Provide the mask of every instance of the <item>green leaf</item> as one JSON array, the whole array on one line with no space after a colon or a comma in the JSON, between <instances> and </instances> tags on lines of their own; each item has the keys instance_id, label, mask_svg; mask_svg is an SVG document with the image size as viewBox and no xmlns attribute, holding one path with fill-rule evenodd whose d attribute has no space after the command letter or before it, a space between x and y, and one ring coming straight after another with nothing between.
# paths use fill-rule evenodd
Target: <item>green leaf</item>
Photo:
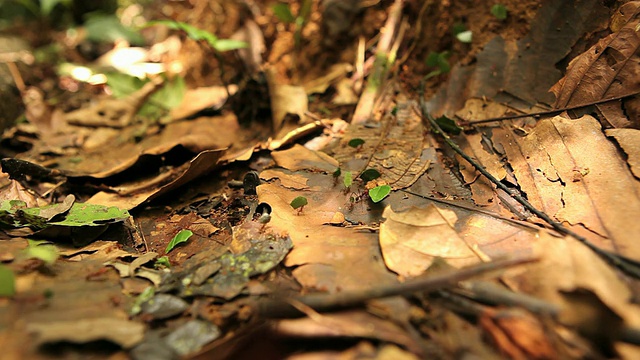
<instances>
[{"instance_id":1,"label":"green leaf","mask_svg":"<svg viewBox=\"0 0 640 360\"><path fill-rule=\"evenodd\" d=\"M352 176L352 172L350 171L348 171L344 173L343 183L346 188L348 188L352 185L353 181Z\"/></svg>"},{"instance_id":2,"label":"green leaf","mask_svg":"<svg viewBox=\"0 0 640 360\"><path fill-rule=\"evenodd\" d=\"M502 4L496 4L494 5L493 5L490 11L497 19L501 20L505 20L507 17L507 8Z\"/></svg>"},{"instance_id":3,"label":"green leaf","mask_svg":"<svg viewBox=\"0 0 640 360\"><path fill-rule=\"evenodd\" d=\"M197 28L186 23L169 20L158 20L156 21L151 21L146 23L145 27L156 25L162 25L166 26L170 29L184 31L188 37L196 41L201 40L214 41L218 38L213 34L204 30Z\"/></svg>"},{"instance_id":4,"label":"green leaf","mask_svg":"<svg viewBox=\"0 0 640 360\"><path fill-rule=\"evenodd\" d=\"M292 23L295 21L295 17L292 13L288 5L283 3L279 3L272 6L272 11L273 9L274 14L281 22L288 23Z\"/></svg>"},{"instance_id":5,"label":"green leaf","mask_svg":"<svg viewBox=\"0 0 640 360\"><path fill-rule=\"evenodd\" d=\"M146 302L153 298L155 294L155 288L152 286L148 286L150 287L145 288L145 290L137 296L134 302L130 311L130 315L135 315L141 312L141 305Z\"/></svg>"},{"instance_id":6,"label":"green leaf","mask_svg":"<svg viewBox=\"0 0 640 360\"><path fill-rule=\"evenodd\" d=\"M6 297L14 295L16 290L15 287L15 276L12 271L12 270L5 266L0 264L0 297Z\"/></svg>"},{"instance_id":7,"label":"green leaf","mask_svg":"<svg viewBox=\"0 0 640 360\"><path fill-rule=\"evenodd\" d=\"M381 175L377 170L373 169L367 169L361 173L359 177L366 182L379 178Z\"/></svg>"},{"instance_id":8,"label":"green leaf","mask_svg":"<svg viewBox=\"0 0 640 360\"><path fill-rule=\"evenodd\" d=\"M140 78L117 72L106 73L107 80L107 84L110 88L115 98L122 98L127 96L142 88L146 82Z\"/></svg>"},{"instance_id":9,"label":"green leaf","mask_svg":"<svg viewBox=\"0 0 640 360\"><path fill-rule=\"evenodd\" d=\"M334 174L332 174L334 178L336 178L340 176L341 174L341 170L342 169L338 168L332 173Z\"/></svg>"},{"instance_id":10,"label":"green leaf","mask_svg":"<svg viewBox=\"0 0 640 360\"><path fill-rule=\"evenodd\" d=\"M189 230L181 230L179 233L174 236L174 238L170 241L165 250L165 254L166 254L173 250L175 246L176 246L181 243L186 242L193 234L193 232Z\"/></svg>"},{"instance_id":11,"label":"green leaf","mask_svg":"<svg viewBox=\"0 0 640 360\"><path fill-rule=\"evenodd\" d=\"M157 259L154 264L154 268L158 268L163 267L170 268L171 266L168 256L162 256Z\"/></svg>"},{"instance_id":12,"label":"green leaf","mask_svg":"<svg viewBox=\"0 0 640 360\"><path fill-rule=\"evenodd\" d=\"M99 226L128 219L130 215L127 210L123 210L116 207L115 206L109 207L101 205L82 203L74 203L64 219L60 221L48 223L52 225L76 227L81 226Z\"/></svg>"},{"instance_id":13,"label":"green leaf","mask_svg":"<svg viewBox=\"0 0 640 360\"><path fill-rule=\"evenodd\" d=\"M22 256L28 259L39 259L45 262L46 264L51 265L55 263L59 256L57 247L45 240L38 241L36 240L28 240L28 247L22 250Z\"/></svg>"},{"instance_id":14,"label":"green leaf","mask_svg":"<svg viewBox=\"0 0 640 360\"><path fill-rule=\"evenodd\" d=\"M432 71L424 76L424 80L426 80L439 75L443 73L439 70L436 70Z\"/></svg>"},{"instance_id":15,"label":"green leaf","mask_svg":"<svg viewBox=\"0 0 640 360\"><path fill-rule=\"evenodd\" d=\"M461 32L456 35L456 38L460 41L464 43L471 43L472 41L472 31L468 30Z\"/></svg>"},{"instance_id":16,"label":"green leaf","mask_svg":"<svg viewBox=\"0 0 640 360\"><path fill-rule=\"evenodd\" d=\"M301 8L299 14L298 18L302 18L305 22L308 20L311 13L312 6L313 4L313 0L303 0Z\"/></svg>"},{"instance_id":17,"label":"green leaf","mask_svg":"<svg viewBox=\"0 0 640 360\"><path fill-rule=\"evenodd\" d=\"M377 203L381 201L387 196L388 196L392 188L388 185L382 185L376 187L369 190L369 195L373 202Z\"/></svg>"},{"instance_id":18,"label":"green leaf","mask_svg":"<svg viewBox=\"0 0 640 360\"><path fill-rule=\"evenodd\" d=\"M42 15L47 16L51 13L51 12L58 4L62 4L63 6L67 6L71 5L71 1L69 0L40 0L40 11Z\"/></svg>"},{"instance_id":19,"label":"green leaf","mask_svg":"<svg viewBox=\"0 0 640 360\"><path fill-rule=\"evenodd\" d=\"M298 209L308 204L308 201L306 197L302 196L299 196L292 200L290 204L293 209Z\"/></svg>"},{"instance_id":20,"label":"green leaf","mask_svg":"<svg viewBox=\"0 0 640 360\"><path fill-rule=\"evenodd\" d=\"M444 73L448 73L450 70L450 65L448 59L451 53L447 51L444 51L440 53L434 52L430 52L426 60L426 65L433 67L437 67L439 70L433 71L426 76L430 77L435 76ZM434 75L428 76L433 73L435 73Z\"/></svg>"},{"instance_id":21,"label":"green leaf","mask_svg":"<svg viewBox=\"0 0 640 360\"><path fill-rule=\"evenodd\" d=\"M145 42L140 34L133 29L125 27L116 16L110 15L107 16L101 15L90 17L85 24L85 28L87 35L87 40L98 42L111 43L117 40L123 39L127 40L130 44L141 45Z\"/></svg>"},{"instance_id":22,"label":"green leaf","mask_svg":"<svg viewBox=\"0 0 640 360\"><path fill-rule=\"evenodd\" d=\"M462 128L457 125L453 120L445 116L441 116L435 120L436 122L440 127L443 131L456 135L460 134Z\"/></svg>"},{"instance_id":23,"label":"green leaf","mask_svg":"<svg viewBox=\"0 0 640 360\"><path fill-rule=\"evenodd\" d=\"M363 139L359 138L353 138L348 142L348 146L355 148L356 148L364 144L365 142Z\"/></svg>"},{"instance_id":24,"label":"green leaf","mask_svg":"<svg viewBox=\"0 0 640 360\"><path fill-rule=\"evenodd\" d=\"M458 34L463 32L467 30L465 25L461 23L457 23L453 25L452 30L454 36L457 36Z\"/></svg>"},{"instance_id":25,"label":"green leaf","mask_svg":"<svg viewBox=\"0 0 640 360\"><path fill-rule=\"evenodd\" d=\"M152 94L139 110L137 114L147 119L159 119L167 115L170 110L180 105L186 91L186 86L184 78L177 76L170 80L165 82L163 86Z\"/></svg>"},{"instance_id":26,"label":"green leaf","mask_svg":"<svg viewBox=\"0 0 640 360\"><path fill-rule=\"evenodd\" d=\"M243 41L228 39L218 39L213 45L212 43L213 48L218 51L220 52L224 52L232 50L235 50L248 47L247 43Z\"/></svg>"},{"instance_id":27,"label":"green leaf","mask_svg":"<svg viewBox=\"0 0 640 360\"><path fill-rule=\"evenodd\" d=\"M154 25L163 25L169 27L170 29L184 31L188 37L196 41L204 40L213 48L217 51L222 52L241 48L245 48L249 45L245 42L227 39L220 39L214 34L205 30L200 29L186 23L167 20L161 20L157 21L151 21L146 24L146 27Z\"/></svg>"}]
</instances>

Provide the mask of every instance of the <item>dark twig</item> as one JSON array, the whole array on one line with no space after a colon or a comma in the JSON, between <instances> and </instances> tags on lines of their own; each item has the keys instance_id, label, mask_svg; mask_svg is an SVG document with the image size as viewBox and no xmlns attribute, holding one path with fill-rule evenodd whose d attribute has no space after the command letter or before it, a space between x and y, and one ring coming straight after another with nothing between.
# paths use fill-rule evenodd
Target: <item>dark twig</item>
<instances>
[{"instance_id":1,"label":"dark twig","mask_svg":"<svg viewBox=\"0 0 640 360\"><path fill-rule=\"evenodd\" d=\"M541 112L525 114L511 115L475 121L471 120L462 119L459 125L466 126L473 125L492 122L510 120L528 117L538 117L550 115L554 115L559 114L565 111L577 109L609 102L622 99L640 94L640 92L634 92L632 93L626 94L610 98L573 106L550 110Z\"/></svg>"},{"instance_id":2,"label":"dark twig","mask_svg":"<svg viewBox=\"0 0 640 360\"><path fill-rule=\"evenodd\" d=\"M508 194L525 208L538 217L546 222L555 230L562 234L571 236L586 246L599 256L609 263L633 277L640 278L640 264L636 261L600 248L582 236L569 229L560 223L552 219L550 216L534 207L528 200L518 193L514 193L514 191L501 182L490 173L480 164L468 155L442 130L433 117L429 113L424 98L424 81L420 90L420 100L423 119L427 119L431 126L433 131L441 135L444 140L453 150L467 161L477 170L494 184L498 188L504 191Z\"/></svg>"},{"instance_id":3,"label":"dark twig","mask_svg":"<svg viewBox=\"0 0 640 360\"><path fill-rule=\"evenodd\" d=\"M409 294L420 291L429 292L453 286L458 282L484 273L517 265L532 262L538 259L530 257L520 257L497 260L487 263L482 263L461 269L435 274L401 283L378 287L361 291L343 292L335 294L314 294L297 297L292 299L294 302L301 303L310 307L316 311L329 311L357 306L368 300L386 297ZM280 318L302 316L302 312L291 305L291 299L270 299L272 300L261 301L256 304L256 309L259 316L269 318Z\"/></svg>"}]
</instances>

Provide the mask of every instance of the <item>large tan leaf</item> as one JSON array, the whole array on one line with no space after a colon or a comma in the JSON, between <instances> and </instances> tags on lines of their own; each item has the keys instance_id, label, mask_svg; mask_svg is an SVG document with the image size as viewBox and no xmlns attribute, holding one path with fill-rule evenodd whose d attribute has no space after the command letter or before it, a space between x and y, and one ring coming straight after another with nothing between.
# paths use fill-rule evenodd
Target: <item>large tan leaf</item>
<instances>
[{"instance_id":1,"label":"large tan leaf","mask_svg":"<svg viewBox=\"0 0 640 360\"><path fill-rule=\"evenodd\" d=\"M450 265L461 266L488 260L493 257L528 253L537 236L537 230L531 229L514 222L492 216L472 209L438 206L432 204L422 208L412 208L403 212L395 212L388 206L382 215L387 219L380 227L380 247L388 268L403 276L417 276L426 270L437 256L445 258Z\"/></svg>"},{"instance_id":2,"label":"large tan leaf","mask_svg":"<svg viewBox=\"0 0 640 360\"><path fill-rule=\"evenodd\" d=\"M259 201L268 203L272 207L271 220L268 226L274 230L288 232L294 246L285 260L285 266L297 266L293 272L294 276L304 287L332 292L367 288L386 283L395 282L395 277L387 270L382 262L376 234L369 232L358 231L352 228L329 225L337 211L343 211L348 217L352 217L344 207L349 203L349 194L343 192L343 186L334 186L334 179L332 175L319 173L314 169L323 168L334 160L325 155L304 156L313 162L309 164L311 171L300 170L293 173L296 177L303 176L309 179L306 183L312 186L305 190L297 190L284 186L279 179L289 179L292 172L279 169L269 170L268 175L273 181L258 186L257 190ZM278 163L296 166L303 160L299 155L308 150L299 150L278 152ZM308 199L308 204L300 214L289 205L292 200L302 195ZM329 162L324 161L324 157L328 157Z\"/></svg>"}]
</instances>

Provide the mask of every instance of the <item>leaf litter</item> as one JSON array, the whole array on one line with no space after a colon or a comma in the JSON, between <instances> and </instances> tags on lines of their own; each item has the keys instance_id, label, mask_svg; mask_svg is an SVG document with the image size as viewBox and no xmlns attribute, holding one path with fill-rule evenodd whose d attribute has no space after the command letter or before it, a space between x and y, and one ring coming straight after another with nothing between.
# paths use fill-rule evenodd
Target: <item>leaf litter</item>
<instances>
[{"instance_id":1,"label":"leaf litter","mask_svg":"<svg viewBox=\"0 0 640 360\"><path fill-rule=\"evenodd\" d=\"M323 28L305 13L337 11L291 4L290 15L302 20L280 28L271 8L238 26L250 48L240 50L240 60L254 75L265 69L261 98L245 98L251 81L185 89L204 80L196 62L185 61L188 76L144 81L120 79L143 87L71 112L55 106L4 133L4 146L29 148L3 161L2 213L4 235L0 289L9 299L0 310L9 327L0 334L11 357L34 357L63 343L92 344L101 339L117 345L121 355L136 358L202 358L217 353L240 357L254 352L290 358L298 350L285 347L286 339L302 339L316 350L305 355L357 357L447 358L460 353L484 357L540 358L569 357L637 357L637 280L622 273L640 259L637 245L638 187L634 85L638 2L630 1L613 10L598 4L544 3L533 17L514 1L506 1L507 19L486 1L475 5L488 20L464 25L470 44L455 43L449 51L444 42L431 44L459 59L463 45L476 61L453 65L450 72L424 78L433 94L436 80L448 80L424 103L411 88L424 65L406 56L407 66L395 67L395 57L414 36L402 23L424 21L418 17L402 18L403 0L389 6L342 9L346 17L363 16L362 39L374 37L384 27L377 49L363 48L354 66L319 50L345 29L334 26ZM424 115L425 107L432 116L446 115L452 138L474 160L453 154ZM508 36L488 37L481 31L522 18L532 18L530 33L516 39ZM200 29L197 37L179 40L192 61L207 52L189 42L224 46L221 37ZM355 95L364 76L368 81L355 109L330 98L345 87ZM448 28L463 11L443 2L438 26ZM227 96L235 94L245 108L233 114L223 105ZM260 348L264 323L278 350ZM271 51L268 65L261 62L265 46ZM584 116L583 105L595 105L597 111ZM191 234L188 241L175 240L180 231ZM34 243L33 238L49 238L53 243ZM245 336L254 346L237 345ZM340 346L319 339L345 340ZM316 66L319 58L334 70ZM478 167L498 180L487 180ZM188 23L180 29L199 29Z\"/></svg>"}]
</instances>

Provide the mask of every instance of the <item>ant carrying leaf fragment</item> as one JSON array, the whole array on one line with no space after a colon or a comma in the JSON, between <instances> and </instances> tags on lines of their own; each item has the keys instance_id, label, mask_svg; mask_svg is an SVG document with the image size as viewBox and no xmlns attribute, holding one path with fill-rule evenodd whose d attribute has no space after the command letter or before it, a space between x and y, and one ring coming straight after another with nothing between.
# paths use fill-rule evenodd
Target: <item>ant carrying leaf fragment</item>
<instances>
[{"instance_id":1,"label":"ant carrying leaf fragment","mask_svg":"<svg viewBox=\"0 0 640 360\"><path fill-rule=\"evenodd\" d=\"M291 201L290 205L293 209L297 210L297 214L300 215L302 212L304 208L308 203L308 201L306 197L302 196L298 196Z\"/></svg>"}]
</instances>

